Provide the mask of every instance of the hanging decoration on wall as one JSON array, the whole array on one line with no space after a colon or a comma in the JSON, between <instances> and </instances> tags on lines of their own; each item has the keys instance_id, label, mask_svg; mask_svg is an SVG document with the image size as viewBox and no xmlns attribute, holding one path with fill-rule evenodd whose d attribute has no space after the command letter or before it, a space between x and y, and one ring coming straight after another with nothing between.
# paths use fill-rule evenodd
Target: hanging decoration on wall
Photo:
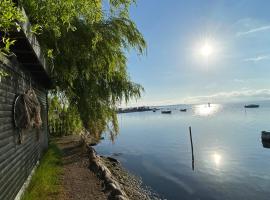
<instances>
[{"instance_id":1,"label":"hanging decoration on wall","mask_svg":"<svg viewBox=\"0 0 270 200\"><path fill-rule=\"evenodd\" d=\"M32 128L40 129L42 125L41 114L41 107L37 97L34 90L30 89L23 94L17 96L15 100L14 109L14 123L16 128L18 128L19 132L19 143L22 143L24 138L23 137L23 131Z\"/></svg>"}]
</instances>

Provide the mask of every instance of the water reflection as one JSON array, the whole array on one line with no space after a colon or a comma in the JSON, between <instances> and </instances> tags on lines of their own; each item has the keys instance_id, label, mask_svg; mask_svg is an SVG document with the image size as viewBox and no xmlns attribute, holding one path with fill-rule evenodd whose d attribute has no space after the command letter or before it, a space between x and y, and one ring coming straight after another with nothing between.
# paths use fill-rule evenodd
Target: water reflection
<instances>
[{"instance_id":1,"label":"water reflection","mask_svg":"<svg viewBox=\"0 0 270 200\"><path fill-rule=\"evenodd\" d=\"M203 116L207 116L212 115L216 113L221 109L221 105L219 104L201 104L203 105L199 105L195 106L195 110L194 111L196 115Z\"/></svg>"},{"instance_id":2,"label":"water reflection","mask_svg":"<svg viewBox=\"0 0 270 200\"><path fill-rule=\"evenodd\" d=\"M148 185L161 194L162 199L178 200L180 196L183 199L217 199L224 200L243 199L247 200L260 199L269 199L270 193L269 187L270 161L269 157L270 153L270 149L264 149L270 147L265 141L260 141L260 132L257 131L269 128L269 124L270 102L266 104L260 103L264 109L254 110L253 109L247 110L247 117L244 117L244 111L243 104L209 105L187 106L188 108L192 107L192 113L188 111L185 115L179 111L183 106L176 107L178 111L169 116L162 116L152 112L123 114L118 116L123 117L122 121L121 132L114 145L110 144L109 139L103 141L96 148L101 154L110 155L115 152L125 152L119 158L124 166L130 171L142 177L144 184ZM191 125L193 129L192 135L194 144L195 164L192 163L190 141L187 128ZM197 168L192 172L192 164ZM151 163L148 165L144 162Z\"/></svg>"}]
</instances>

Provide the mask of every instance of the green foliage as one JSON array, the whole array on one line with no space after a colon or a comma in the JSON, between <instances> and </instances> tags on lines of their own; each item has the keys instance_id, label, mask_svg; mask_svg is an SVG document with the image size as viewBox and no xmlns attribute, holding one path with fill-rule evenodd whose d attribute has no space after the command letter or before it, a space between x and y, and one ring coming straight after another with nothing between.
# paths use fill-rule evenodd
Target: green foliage
<instances>
[{"instance_id":1,"label":"green foliage","mask_svg":"<svg viewBox=\"0 0 270 200\"><path fill-rule=\"evenodd\" d=\"M39 25L40 29L42 29L44 33L49 34L47 36L51 37L52 41L50 42L54 42L56 38L60 38L65 32L71 31L75 31L76 27L73 20L83 18L89 23L91 23L101 18L102 13L101 9L102 3L100 0L48 0L44 1L30 0L21 0L21 4L26 8L28 17L29 17L33 25Z\"/></svg>"},{"instance_id":2,"label":"green foliage","mask_svg":"<svg viewBox=\"0 0 270 200\"><path fill-rule=\"evenodd\" d=\"M0 54L4 54L5 55L9 54L11 45L12 46L15 42L16 41L9 38L8 33L9 32L15 29L20 30L20 26L19 23L24 21L25 20L21 12L20 11L15 5L12 0L1 0L0 3L0 30L3 34L0 34Z\"/></svg>"},{"instance_id":3,"label":"green foliage","mask_svg":"<svg viewBox=\"0 0 270 200\"><path fill-rule=\"evenodd\" d=\"M23 15L17 7L15 7L15 5L12 0L1 0L0 3L0 30L5 32L6 33L11 30L15 28L18 29L20 29L18 22L23 21L24 21Z\"/></svg>"},{"instance_id":4,"label":"green foliage","mask_svg":"<svg viewBox=\"0 0 270 200\"><path fill-rule=\"evenodd\" d=\"M53 53L53 49L48 49L47 53L47 57L53 59L54 58Z\"/></svg>"},{"instance_id":5,"label":"green foliage","mask_svg":"<svg viewBox=\"0 0 270 200\"><path fill-rule=\"evenodd\" d=\"M3 70L0 69L0 83L3 77L8 77L10 75L8 73Z\"/></svg>"},{"instance_id":6,"label":"green foliage","mask_svg":"<svg viewBox=\"0 0 270 200\"><path fill-rule=\"evenodd\" d=\"M10 47L14 45L15 44L15 40L11 40L10 38L4 37L2 39L3 46L0 50L0 54L1 53L4 55L8 55L10 51Z\"/></svg>"},{"instance_id":7,"label":"green foliage","mask_svg":"<svg viewBox=\"0 0 270 200\"><path fill-rule=\"evenodd\" d=\"M34 174L28 187L26 191L23 196L22 200L35 200L40 199L38 200L56 199L56 195L60 192L60 177L63 169L62 166L62 159L61 161L62 156L61 152L55 144L50 144L48 150L45 154L40 163L40 164L37 169L35 174Z\"/></svg>"},{"instance_id":8,"label":"green foliage","mask_svg":"<svg viewBox=\"0 0 270 200\"><path fill-rule=\"evenodd\" d=\"M31 33L35 34L36 35L40 35L42 33L42 29L41 25L37 24L36 24L32 26L31 27Z\"/></svg>"},{"instance_id":9,"label":"green foliage","mask_svg":"<svg viewBox=\"0 0 270 200\"><path fill-rule=\"evenodd\" d=\"M57 79L59 85L62 90L67 96L72 105L76 105L85 126L92 134L100 134L105 128L109 128L106 124L111 120L114 134L118 131L116 113L116 105L123 101L127 101L132 97L140 97L141 86L131 82L126 69L126 65L127 59L123 51L124 47L133 46L142 52L141 44L144 45L144 42L141 37L132 37L140 34L132 29L135 26L130 20L122 18L114 18L91 25L86 26L83 22L78 21L77 28L79 29L75 32L70 32L66 34L58 42L59 51L63 53L55 59L55 73L64 75ZM66 67L60 67L62 63L67 63Z\"/></svg>"},{"instance_id":10,"label":"green foliage","mask_svg":"<svg viewBox=\"0 0 270 200\"><path fill-rule=\"evenodd\" d=\"M71 105L69 105L67 100L64 96L59 93L57 94L52 94L52 92L49 96L48 100L49 104L49 118L50 126L56 130L55 132L51 132L52 136L60 136L79 133L83 128L82 123L80 117L76 108L75 108ZM57 131L57 125L62 124L64 128L65 129L61 132Z\"/></svg>"},{"instance_id":11,"label":"green foliage","mask_svg":"<svg viewBox=\"0 0 270 200\"><path fill-rule=\"evenodd\" d=\"M131 81L127 71L127 58L125 53L130 50L136 50L139 54L143 54L146 44L141 34L134 23L130 18L129 13L129 6L136 1L132 0L108 0L108 10L104 12L104 1L100 0L48 0L44 1L30 0L21 0L20 3L25 9L32 25L32 32L36 34L41 44L53 66L51 76L54 77L56 89L52 92L50 118L55 119L60 119L62 115L76 123L78 127L74 126L74 130L81 126L81 124L93 134L99 135L103 130L110 130L113 136L118 131L118 127L116 113L116 108L122 101L126 102L133 98L139 98L143 88L139 85ZM65 97L65 106L59 97L59 94ZM56 108L60 112L55 114Z\"/></svg>"},{"instance_id":12,"label":"green foliage","mask_svg":"<svg viewBox=\"0 0 270 200\"><path fill-rule=\"evenodd\" d=\"M0 70L0 78L3 77L7 77L8 75L8 73L2 70Z\"/></svg>"}]
</instances>

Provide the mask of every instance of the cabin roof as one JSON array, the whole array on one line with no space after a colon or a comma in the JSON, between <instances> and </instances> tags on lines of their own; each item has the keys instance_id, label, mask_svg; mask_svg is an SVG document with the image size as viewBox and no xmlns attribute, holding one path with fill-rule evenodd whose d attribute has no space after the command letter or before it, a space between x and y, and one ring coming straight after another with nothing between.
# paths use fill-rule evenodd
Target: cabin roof
<instances>
[{"instance_id":1,"label":"cabin roof","mask_svg":"<svg viewBox=\"0 0 270 200\"><path fill-rule=\"evenodd\" d=\"M33 79L40 83L46 88L50 88L52 87L52 83L51 79L49 75L49 68L36 36L31 32L31 25L27 16L24 9L22 7L21 9L25 18L25 22L21 23L21 29L19 32L18 30L11 33L10 34L11 38L16 40L15 44L12 48L12 52L16 55L18 61L23 67L25 69L31 73Z\"/></svg>"}]
</instances>

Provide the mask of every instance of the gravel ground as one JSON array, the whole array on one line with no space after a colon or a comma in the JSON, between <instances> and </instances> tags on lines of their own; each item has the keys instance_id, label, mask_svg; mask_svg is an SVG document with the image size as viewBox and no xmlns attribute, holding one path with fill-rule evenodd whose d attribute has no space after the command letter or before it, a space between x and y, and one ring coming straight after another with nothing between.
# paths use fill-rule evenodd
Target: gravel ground
<instances>
[{"instance_id":1,"label":"gravel ground","mask_svg":"<svg viewBox=\"0 0 270 200\"><path fill-rule=\"evenodd\" d=\"M108 193L104 192L104 186L103 181L99 179L97 175L89 169L89 161L88 154L83 149L81 144L81 138L77 136L67 136L69 137L60 138L55 141L58 146L63 152L63 164L64 172L62 176L62 191L57 199L66 200L107 200L109 195ZM117 180L121 187L127 195L130 200L159 200L160 198L154 193L149 189L143 186L141 178L134 175L123 168L119 162L116 162L109 158L105 157L101 157L103 163L109 169L113 176L115 180Z\"/></svg>"},{"instance_id":2,"label":"gravel ground","mask_svg":"<svg viewBox=\"0 0 270 200\"><path fill-rule=\"evenodd\" d=\"M108 199L108 195L103 192L102 180L101 182L97 177L88 167L89 162L87 154L83 152L80 142L76 141L72 141L66 138L62 140L60 138L58 145L63 152L63 169L64 167L62 178L62 191L57 199L66 200L104 200Z\"/></svg>"}]
</instances>

